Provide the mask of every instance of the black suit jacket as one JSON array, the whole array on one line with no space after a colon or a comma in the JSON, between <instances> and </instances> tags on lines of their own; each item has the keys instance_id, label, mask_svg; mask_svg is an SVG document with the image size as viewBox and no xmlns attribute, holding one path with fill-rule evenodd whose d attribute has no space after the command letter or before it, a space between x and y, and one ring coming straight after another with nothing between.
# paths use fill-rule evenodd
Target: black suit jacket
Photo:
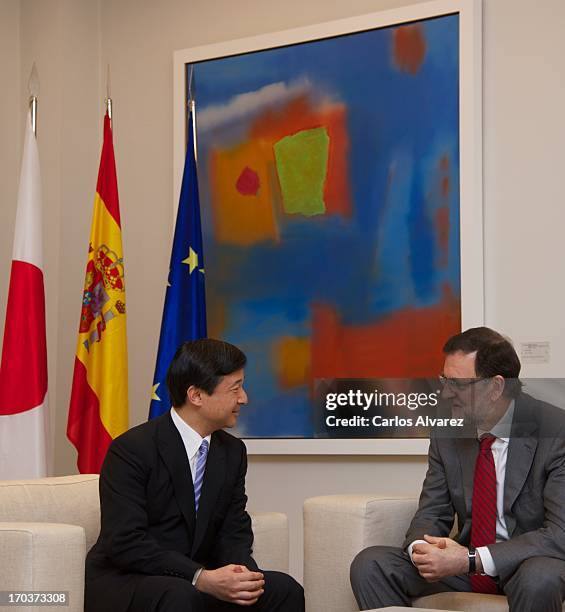
<instances>
[{"instance_id":1,"label":"black suit jacket","mask_svg":"<svg viewBox=\"0 0 565 612\"><path fill-rule=\"evenodd\" d=\"M565 560L565 411L521 393L516 400L507 457L504 487L504 514L509 536L507 541L492 544L488 547L500 577L505 582L526 558L544 556ZM470 543L474 470L479 444L476 438L444 438L433 436L430 442L428 470L423 486L418 509L407 532L404 547L424 535L449 536L457 516L458 533L454 538L466 546Z\"/></svg>"},{"instance_id":2,"label":"black suit jacket","mask_svg":"<svg viewBox=\"0 0 565 612\"><path fill-rule=\"evenodd\" d=\"M213 569L231 563L246 565L250 569L256 570L257 566L251 555L253 538L250 518L246 511L245 478L247 466L246 448L240 440L221 430L212 434L197 517L195 511L193 484L188 460L182 439L171 418L170 413L131 429L114 440L110 446L100 474L101 531L98 539L86 557L86 577L85 608L86 612L127 611L137 582L144 575L176 576L192 581L195 571L202 567Z\"/></svg>"}]
</instances>

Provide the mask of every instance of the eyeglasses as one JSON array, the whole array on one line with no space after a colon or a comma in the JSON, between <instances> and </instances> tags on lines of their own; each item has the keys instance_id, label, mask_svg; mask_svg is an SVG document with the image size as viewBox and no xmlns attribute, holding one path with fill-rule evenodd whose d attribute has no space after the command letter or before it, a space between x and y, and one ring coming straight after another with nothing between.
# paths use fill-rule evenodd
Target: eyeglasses
<instances>
[{"instance_id":1,"label":"eyeglasses","mask_svg":"<svg viewBox=\"0 0 565 612\"><path fill-rule=\"evenodd\" d=\"M452 389L463 390L479 382L488 379L484 377L480 378L449 378L439 374L439 380L441 384L445 387L449 387Z\"/></svg>"}]
</instances>

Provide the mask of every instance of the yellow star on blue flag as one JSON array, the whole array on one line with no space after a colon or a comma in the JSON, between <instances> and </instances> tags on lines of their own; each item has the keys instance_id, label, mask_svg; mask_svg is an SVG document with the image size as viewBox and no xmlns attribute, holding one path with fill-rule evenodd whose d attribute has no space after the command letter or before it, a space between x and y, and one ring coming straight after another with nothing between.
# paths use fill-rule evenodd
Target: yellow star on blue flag
<instances>
[{"instance_id":1,"label":"yellow star on blue flag","mask_svg":"<svg viewBox=\"0 0 565 612\"><path fill-rule=\"evenodd\" d=\"M190 246L189 249L189 256L182 261L182 263L188 265L190 274L194 271L194 269L198 268L198 264L199 260L198 255Z\"/></svg>"}]
</instances>

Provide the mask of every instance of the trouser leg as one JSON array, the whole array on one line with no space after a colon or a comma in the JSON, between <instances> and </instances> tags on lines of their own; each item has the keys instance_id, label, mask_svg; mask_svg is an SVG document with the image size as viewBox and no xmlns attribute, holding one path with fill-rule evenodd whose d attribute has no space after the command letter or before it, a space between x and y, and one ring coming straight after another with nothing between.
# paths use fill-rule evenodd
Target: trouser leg
<instances>
[{"instance_id":1,"label":"trouser leg","mask_svg":"<svg viewBox=\"0 0 565 612\"><path fill-rule=\"evenodd\" d=\"M533 557L522 562L516 571L503 586L503 591L508 596L510 612L562 612L562 603L565 598L565 562L557 559L546 557Z\"/></svg>"},{"instance_id":2,"label":"trouser leg","mask_svg":"<svg viewBox=\"0 0 565 612\"><path fill-rule=\"evenodd\" d=\"M147 576L138 581L128 612L204 612L203 600L200 594L189 581L181 578L162 576Z\"/></svg>"},{"instance_id":3,"label":"trouser leg","mask_svg":"<svg viewBox=\"0 0 565 612\"><path fill-rule=\"evenodd\" d=\"M456 576L444 579L438 582L430 583L422 578L412 563L407 553L399 548L380 546L376 546L365 549L358 554L351 565L350 575L352 588L360 610L393 606L410 606L413 598L445 591L471 591L470 583L466 576Z\"/></svg>"}]
</instances>

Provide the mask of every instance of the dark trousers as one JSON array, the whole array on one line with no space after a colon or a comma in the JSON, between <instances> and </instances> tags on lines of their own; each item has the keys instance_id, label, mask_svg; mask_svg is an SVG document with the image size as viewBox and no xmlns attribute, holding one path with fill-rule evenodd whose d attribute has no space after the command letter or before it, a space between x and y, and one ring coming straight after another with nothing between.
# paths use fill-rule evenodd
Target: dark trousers
<instances>
[{"instance_id":1,"label":"dark trousers","mask_svg":"<svg viewBox=\"0 0 565 612\"><path fill-rule=\"evenodd\" d=\"M242 606L221 601L196 590L189 581L181 578L162 576L147 576L138 582L128 612L232 612L246 610L257 612L304 612L304 589L290 576L281 572L263 571L265 581L264 592L255 605L249 606Z\"/></svg>"},{"instance_id":2,"label":"dark trousers","mask_svg":"<svg viewBox=\"0 0 565 612\"><path fill-rule=\"evenodd\" d=\"M351 566L351 583L355 597L361 610L391 606L411 606L412 598L448 591L472 591L468 576L457 576L446 578L438 582L430 583L421 577L406 552L398 548L379 546L362 550L354 560ZM502 585L501 590L508 598L510 612L562 612L562 602L565 598L565 562L547 557L533 557L523 562L512 576Z\"/></svg>"}]
</instances>

